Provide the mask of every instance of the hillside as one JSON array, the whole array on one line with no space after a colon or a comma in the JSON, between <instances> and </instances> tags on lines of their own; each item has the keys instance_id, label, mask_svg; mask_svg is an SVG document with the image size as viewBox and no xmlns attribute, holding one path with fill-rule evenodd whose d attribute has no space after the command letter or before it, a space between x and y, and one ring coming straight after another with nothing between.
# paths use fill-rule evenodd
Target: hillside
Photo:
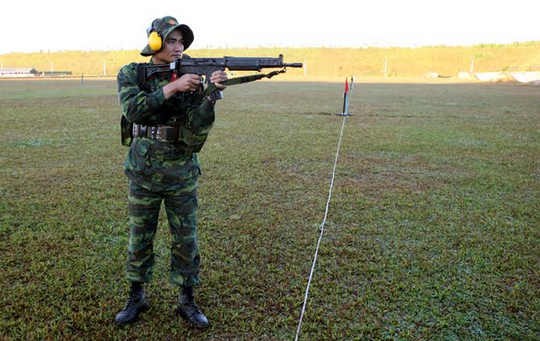
<instances>
[{"instance_id":1,"label":"hillside","mask_svg":"<svg viewBox=\"0 0 540 341\"><path fill-rule=\"evenodd\" d=\"M209 49L189 50L189 54L194 57L231 55L232 56L276 56L281 53L287 62L304 62L305 66L304 70L290 70L284 78L333 79L353 75L360 77L420 77L429 72L434 72L440 75L452 77L461 71L470 71L481 72L514 70L527 71L540 69L540 41L504 45L484 45L457 47L439 46L411 48L276 48L222 49ZM132 61L144 61L148 59L140 56L137 50L124 50L120 51L75 51L24 53L13 53L0 55L0 67L5 68L34 68L40 71L71 71L74 76L115 76L121 66Z\"/></svg>"}]
</instances>

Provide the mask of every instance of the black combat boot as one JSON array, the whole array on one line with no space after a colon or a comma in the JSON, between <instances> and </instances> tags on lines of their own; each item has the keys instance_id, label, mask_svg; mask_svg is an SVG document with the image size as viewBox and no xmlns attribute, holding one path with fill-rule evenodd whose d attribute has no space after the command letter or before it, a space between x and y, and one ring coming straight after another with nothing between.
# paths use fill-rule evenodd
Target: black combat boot
<instances>
[{"instance_id":1,"label":"black combat boot","mask_svg":"<svg viewBox=\"0 0 540 341\"><path fill-rule=\"evenodd\" d=\"M179 302L178 312L181 317L192 325L197 328L204 329L209 327L209 323L206 317L200 310L194 301L193 287L183 287L180 295Z\"/></svg>"},{"instance_id":2,"label":"black combat boot","mask_svg":"<svg viewBox=\"0 0 540 341\"><path fill-rule=\"evenodd\" d=\"M131 282L130 294L127 302L123 310L118 313L115 318L115 322L120 325L131 323L137 320L139 314L147 310L149 306L145 299L144 290L142 283L138 282Z\"/></svg>"}]
</instances>

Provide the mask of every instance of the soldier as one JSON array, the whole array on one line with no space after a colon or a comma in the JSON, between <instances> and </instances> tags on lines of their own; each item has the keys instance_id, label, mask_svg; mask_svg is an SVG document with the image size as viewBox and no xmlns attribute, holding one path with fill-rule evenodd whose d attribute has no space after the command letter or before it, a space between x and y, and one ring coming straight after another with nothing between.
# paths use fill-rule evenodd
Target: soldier
<instances>
[{"instance_id":1,"label":"soldier","mask_svg":"<svg viewBox=\"0 0 540 341\"><path fill-rule=\"evenodd\" d=\"M143 285L151 280L154 262L153 243L158 222L159 211L163 200L172 236L170 272L170 281L180 287L178 314L193 326L207 329L209 322L194 301L193 287L199 284L199 271L200 259L197 241L197 184L200 168L197 154L203 146L214 121L214 108L217 91L225 89L220 83L228 79L224 71L217 71L212 74L209 87L203 89L200 75L184 74L174 80L158 76L140 84L137 62L121 67L117 78L119 95L124 121L132 125L132 141L125 163L125 171L129 184L128 207L130 236L128 244L127 277L131 284L128 301L123 309L116 315L115 322L121 325L135 321L140 313L148 309ZM140 52L144 56L151 56L150 63L167 64L181 57L194 40L194 34L187 25L178 23L175 18L169 16L154 20L147 32L149 39L148 45Z\"/></svg>"}]
</instances>

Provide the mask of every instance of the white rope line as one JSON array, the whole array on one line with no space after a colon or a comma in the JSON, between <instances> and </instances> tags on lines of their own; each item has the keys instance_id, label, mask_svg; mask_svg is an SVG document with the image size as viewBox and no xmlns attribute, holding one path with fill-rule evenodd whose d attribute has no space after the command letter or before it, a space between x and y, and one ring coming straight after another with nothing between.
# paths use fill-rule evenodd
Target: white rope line
<instances>
[{"instance_id":1,"label":"white rope line","mask_svg":"<svg viewBox=\"0 0 540 341\"><path fill-rule=\"evenodd\" d=\"M326 223L334 182L337 163L343 135L344 128L347 116L343 116L340 134L338 141L337 149L334 163L333 168L332 176L330 184L329 192L327 201L323 220L320 226L320 234L318 239L314 256L308 280L307 286L305 292L303 306L301 312L299 321L296 332L295 341L298 341L299 336L301 329L303 317L305 312L311 283L315 268L317 260L319 248L324 232L324 227Z\"/></svg>"}]
</instances>

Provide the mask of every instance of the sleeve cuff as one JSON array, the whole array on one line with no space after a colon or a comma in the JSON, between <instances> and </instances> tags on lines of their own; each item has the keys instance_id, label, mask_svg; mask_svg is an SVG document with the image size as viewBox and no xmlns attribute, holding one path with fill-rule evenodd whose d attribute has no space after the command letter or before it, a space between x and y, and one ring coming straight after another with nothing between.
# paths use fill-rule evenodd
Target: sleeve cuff
<instances>
[{"instance_id":1,"label":"sleeve cuff","mask_svg":"<svg viewBox=\"0 0 540 341\"><path fill-rule=\"evenodd\" d=\"M148 107L151 110L156 109L163 105L164 101L165 103L165 98L164 93L162 88L159 88L153 92L147 97L147 101Z\"/></svg>"}]
</instances>

